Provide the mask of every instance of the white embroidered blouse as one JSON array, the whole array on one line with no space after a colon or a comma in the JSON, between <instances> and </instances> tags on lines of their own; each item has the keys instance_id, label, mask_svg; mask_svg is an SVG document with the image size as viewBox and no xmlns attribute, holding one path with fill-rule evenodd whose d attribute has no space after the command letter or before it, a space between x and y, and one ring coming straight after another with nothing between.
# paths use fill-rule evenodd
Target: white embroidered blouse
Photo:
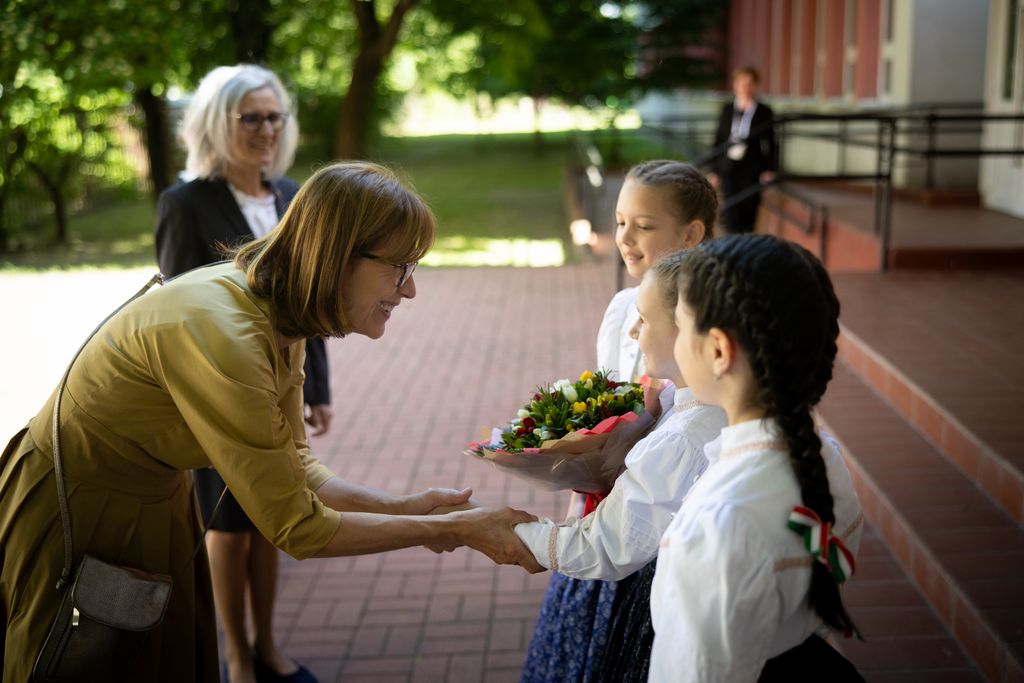
<instances>
[{"instance_id":1,"label":"white embroidered blouse","mask_svg":"<svg viewBox=\"0 0 1024 683\"><path fill-rule=\"evenodd\" d=\"M683 497L707 466L703 446L716 437L727 421L721 409L698 403L689 388L676 390L670 385L662 394L664 412L654 430L632 448L625 461L626 469L618 478L612 490L593 513L582 519L571 518L561 525L548 520L515 526L515 531L531 550L541 565L575 578L620 580L644 566L656 556L660 536L668 526ZM669 394L674 401L671 407L664 405Z\"/></svg>"},{"instance_id":2,"label":"white embroidered blouse","mask_svg":"<svg viewBox=\"0 0 1024 683\"><path fill-rule=\"evenodd\" d=\"M629 332L640 316L636 307L637 287L622 289L611 300L604 314L597 339L597 370L607 369L613 371L613 379L623 382L629 382L645 373L644 365L638 341L631 338Z\"/></svg>"},{"instance_id":3,"label":"white embroidered blouse","mask_svg":"<svg viewBox=\"0 0 1024 683\"><path fill-rule=\"evenodd\" d=\"M651 592L651 610L655 633L649 682L705 681L719 683L757 680L766 660L798 645L824 625L808 604L812 561L799 536L786 526L789 512L801 502L799 487L780 437L776 437L774 423L757 420L728 427L705 449L710 464L705 474L691 490L661 540L656 573ZM825 437L822 450L834 503L835 531L856 556L862 528L861 509L847 469L835 441Z\"/></svg>"}]
</instances>

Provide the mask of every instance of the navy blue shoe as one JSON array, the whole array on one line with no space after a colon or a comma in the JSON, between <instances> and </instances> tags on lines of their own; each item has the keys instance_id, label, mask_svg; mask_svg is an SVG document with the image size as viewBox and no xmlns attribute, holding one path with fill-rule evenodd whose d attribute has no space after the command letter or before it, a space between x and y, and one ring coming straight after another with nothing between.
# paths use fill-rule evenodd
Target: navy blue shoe
<instances>
[{"instance_id":1,"label":"navy blue shoe","mask_svg":"<svg viewBox=\"0 0 1024 683\"><path fill-rule=\"evenodd\" d=\"M304 666L296 662L298 669L290 674L286 675L279 674L261 660L258 655L254 655L253 660L255 677L258 683L319 683L318 679Z\"/></svg>"}]
</instances>

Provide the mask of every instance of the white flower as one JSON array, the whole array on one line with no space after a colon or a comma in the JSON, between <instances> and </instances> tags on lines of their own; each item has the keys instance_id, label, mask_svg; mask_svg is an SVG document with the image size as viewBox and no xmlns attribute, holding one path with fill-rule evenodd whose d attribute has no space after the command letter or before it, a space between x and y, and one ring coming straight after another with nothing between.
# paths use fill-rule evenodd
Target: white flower
<instances>
[{"instance_id":1,"label":"white flower","mask_svg":"<svg viewBox=\"0 0 1024 683\"><path fill-rule=\"evenodd\" d=\"M585 388L589 390L593 388L593 380L588 378L584 384Z\"/></svg>"},{"instance_id":2,"label":"white flower","mask_svg":"<svg viewBox=\"0 0 1024 683\"><path fill-rule=\"evenodd\" d=\"M522 409L518 410L517 415L520 419L523 419L529 417L530 415L529 411L525 409Z\"/></svg>"},{"instance_id":3,"label":"white flower","mask_svg":"<svg viewBox=\"0 0 1024 683\"><path fill-rule=\"evenodd\" d=\"M538 436L542 436L542 432L541 428L535 428L532 433Z\"/></svg>"},{"instance_id":4,"label":"white flower","mask_svg":"<svg viewBox=\"0 0 1024 683\"><path fill-rule=\"evenodd\" d=\"M571 384L562 388L562 392L564 396L569 402L574 403L578 401L578 396L576 391Z\"/></svg>"},{"instance_id":5,"label":"white flower","mask_svg":"<svg viewBox=\"0 0 1024 683\"><path fill-rule=\"evenodd\" d=\"M567 379L561 379L557 381L552 385L552 391L561 391L567 386L571 387L572 383Z\"/></svg>"},{"instance_id":6,"label":"white flower","mask_svg":"<svg viewBox=\"0 0 1024 683\"><path fill-rule=\"evenodd\" d=\"M614 394L618 396L622 396L630 392L633 387L623 385L618 387L614 390Z\"/></svg>"}]
</instances>

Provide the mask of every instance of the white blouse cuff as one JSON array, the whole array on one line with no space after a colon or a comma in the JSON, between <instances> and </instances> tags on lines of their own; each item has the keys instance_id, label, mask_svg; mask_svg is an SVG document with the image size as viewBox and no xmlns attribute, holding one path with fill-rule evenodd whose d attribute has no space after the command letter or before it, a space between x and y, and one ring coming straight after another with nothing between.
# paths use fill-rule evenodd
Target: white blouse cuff
<instances>
[{"instance_id":1,"label":"white blouse cuff","mask_svg":"<svg viewBox=\"0 0 1024 683\"><path fill-rule=\"evenodd\" d=\"M554 569L557 565L557 546L555 556L554 567L552 567L552 554L549 549L552 537L557 539L557 526L552 521L544 519L538 522L525 523L519 524L514 527L515 532L530 550L539 564L548 569Z\"/></svg>"}]
</instances>

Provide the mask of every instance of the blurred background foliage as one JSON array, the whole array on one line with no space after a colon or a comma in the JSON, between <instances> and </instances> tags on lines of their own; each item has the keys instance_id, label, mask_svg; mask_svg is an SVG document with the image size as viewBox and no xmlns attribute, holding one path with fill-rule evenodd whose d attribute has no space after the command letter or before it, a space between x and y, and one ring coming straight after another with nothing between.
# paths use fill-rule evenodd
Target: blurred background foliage
<instances>
[{"instance_id":1,"label":"blurred background foliage","mask_svg":"<svg viewBox=\"0 0 1024 683\"><path fill-rule=\"evenodd\" d=\"M174 180L183 160L176 138L176 125L190 89L213 66L246 61L266 65L281 76L295 96L302 135L301 158L316 160L398 156L425 157L439 169L438 149L420 146L420 152L380 139L380 129L399 111L406 96L440 91L472 103L482 119L508 98L532 98L535 114L548 102L581 106L601 116L613 134L605 137L605 152L613 162L622 154L621 138L614 134L617 118L650 88L700 87L721 82L723 57L717 38L725 17L723 0L650 0L639 2L508 0L500 3L456 0L107 0L0 0L0 253L25 252L71 241L69 226L85 208L116 204L137 223L141 202L150 202ZM564 148L563 136L545 141L539 130L528 143L520 140L504 151L511 163L520 158L520 144ZM461 141L441 147L455 153L453 164L473 146ZM118 243L130 254L139 240L128 233ZM538 177L558 180L549 172Z\"/></svg>"}]
</instances>

